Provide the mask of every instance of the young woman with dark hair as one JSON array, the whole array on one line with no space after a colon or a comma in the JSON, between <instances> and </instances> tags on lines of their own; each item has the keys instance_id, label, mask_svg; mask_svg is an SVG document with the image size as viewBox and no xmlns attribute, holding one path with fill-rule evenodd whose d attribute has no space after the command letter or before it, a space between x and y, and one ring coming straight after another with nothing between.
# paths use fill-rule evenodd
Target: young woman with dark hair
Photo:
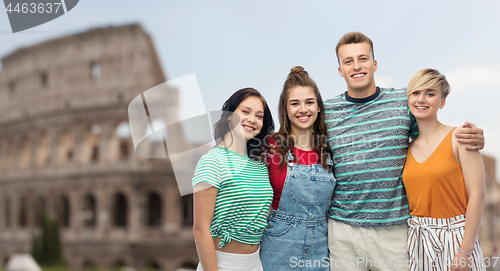
<instances>
[{"instance_id":1,"label":"young woman with dark hair","mask_svg":"<svg viewBox=\"0 0 500 271\"><path fill-rule=\"evenodd\" d=\"M302 67L296 66L290 72L284 84L279 103L279 114L280 128L276 137L269 139L270 143L277 146L277 154L268 159L270 180L274 193L272 208L261 244L261 257L264 270L274 271L279 270L290 270L294 267L312 266L306 270L329 270L327 226L327 213L336 182L331 170L333 164L330 155L330 149L326 143L327 128L324 119L324 105L316 84Z\"/></svg>"},{"instance_id":2,"label":"young woman with dark hair","mask_svg":"<svg viewBox=\"0 0 500 271\"><path fill-rule=\"evenodd\" d=\"M266 221L273 194L270 184L266 166L261 162L250 158L249 153L258 156L260 151L260 143L265 136L274 130L274 125L270 111L265 100L259 92L252 88L245 88L234 93L223 105L221 118L215 125L214 135L217 145L202 157L199 161L192 181L194 190L194 221L193 230L200 263L197 270L246 270L257 271L262 270L262 266L259 253L259 245L264 229L267 225Z\"/></svg>"}]
</instances>

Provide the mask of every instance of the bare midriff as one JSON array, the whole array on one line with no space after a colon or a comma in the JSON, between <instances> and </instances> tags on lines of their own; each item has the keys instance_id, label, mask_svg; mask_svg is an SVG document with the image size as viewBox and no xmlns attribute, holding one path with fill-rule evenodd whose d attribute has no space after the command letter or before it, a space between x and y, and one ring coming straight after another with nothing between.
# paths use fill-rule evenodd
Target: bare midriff
<instances>
[{"instance_id":1,"label":"bare midriff","mask_svg":"<svg viewBox=\"0 0 500 271\"><path fill-rule=\"evenodd\" d=\"M257 251L259 247L259 244L246 244L233 240L232 239L230 243L227 243L224 247L220 248L219 247L218 245L221 239L220 237L216 238L213 238L213 242L214 244L215 250L228 253L243 254L249 254L253 253Z\"/></svg>"}]
</instances>

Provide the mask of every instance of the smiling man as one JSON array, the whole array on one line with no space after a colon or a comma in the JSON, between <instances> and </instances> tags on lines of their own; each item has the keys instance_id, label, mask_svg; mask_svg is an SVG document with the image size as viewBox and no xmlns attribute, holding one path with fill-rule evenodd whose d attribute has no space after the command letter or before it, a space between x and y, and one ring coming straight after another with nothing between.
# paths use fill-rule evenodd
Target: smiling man
<instances>
[{"instance_id":1,"label":"smiling man","mask_svg":"<svg viewBox=\"0 0 500 271\"><path fill-rule=\"evenodd\" d=\"M408 270L408 256L406 248L407 225L406 221L409 217L409 208L401 177L407 151L410 135L418 133L415 121L408 109L408 103L405 89L384 89L375 86L374 73L377 69L377 62L374 58L373 43L367 36L358 32L353 32L343 35L336 47L336 51L339 64L338 72L346 80L347 92L325 101L326 119L328 130L328 140L334 159L334 172L337 182L329 212L329 244L331 269L348 270ZM484 148L484 139L481 130L473 125L465 124L473 129L462 129L460 142L471 145L467 149L476 150Z\"/></svg>"}]
</instances>

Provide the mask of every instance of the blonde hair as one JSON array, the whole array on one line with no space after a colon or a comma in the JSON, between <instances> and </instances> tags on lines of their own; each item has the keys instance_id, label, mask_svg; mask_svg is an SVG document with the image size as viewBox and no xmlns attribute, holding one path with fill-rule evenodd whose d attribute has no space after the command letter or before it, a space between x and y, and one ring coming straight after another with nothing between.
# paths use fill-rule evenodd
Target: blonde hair
<instances>
[{"instance_id":1,"label":"blonde hair","mask_svg":"<svg viewBox=\"0 0 500 271\"><path fill-rule=\"evenodd\" d=\"M419 90L426 90L437 86L441 86L441 90L442 98L446 98L450 91L450 85L446 79L445 75L441 74L437 69L426 68L421 70L420 70L413 75L410 80L407 87L407 96L408 98L412 92Z\"/></svg>"}]
</instances>

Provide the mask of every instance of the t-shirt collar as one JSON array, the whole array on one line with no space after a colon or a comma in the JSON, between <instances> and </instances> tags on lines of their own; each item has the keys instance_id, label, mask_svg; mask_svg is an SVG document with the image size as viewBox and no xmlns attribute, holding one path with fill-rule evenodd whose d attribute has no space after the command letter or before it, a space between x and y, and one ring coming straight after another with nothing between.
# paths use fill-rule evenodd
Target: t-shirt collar
<instances>
[{"instance_id":1,"label":"t-shirt collar","mask_svg":"<svg viewBox=\"0 0 500 271\"><path fill-rule=\"evenodd\" d=\"M380 93L380 88L378 87L376 87L376 92L373 94L367 97L363 98L355 98L351 97L348 95L348 91L345 92L345 97L347 101L355 103L364 103L372 101L378 97Z\"/></svg>"}]
</instances>

